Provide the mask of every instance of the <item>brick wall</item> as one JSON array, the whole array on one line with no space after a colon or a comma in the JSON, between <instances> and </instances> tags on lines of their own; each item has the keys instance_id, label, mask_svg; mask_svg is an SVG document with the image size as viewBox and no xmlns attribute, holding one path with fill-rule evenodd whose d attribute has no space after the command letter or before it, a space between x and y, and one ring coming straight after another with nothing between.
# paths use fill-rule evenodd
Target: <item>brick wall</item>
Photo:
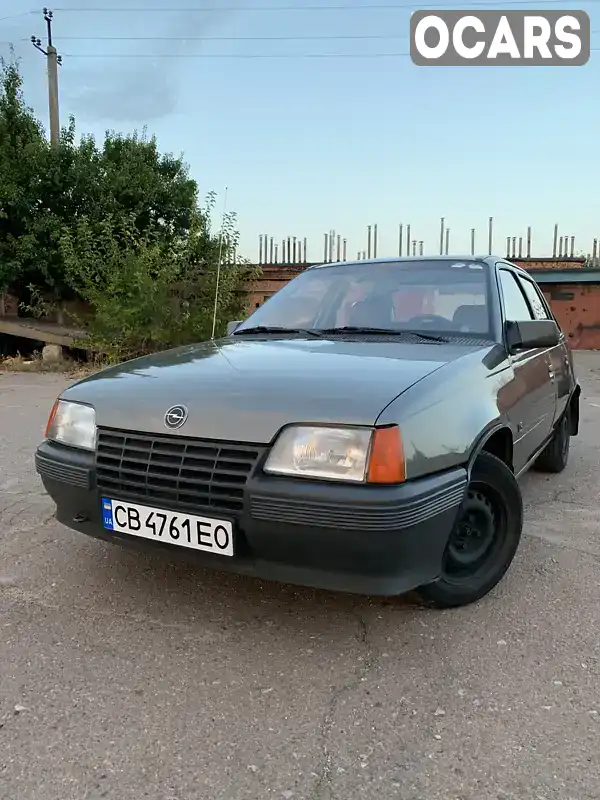
<instances>
[{"instance_id":1,"label":"brick wall","mask_svg":"<svg viewBox=\"0 0 600 800\"><path fill-rule=\"evenodd\" d=\"M561 283L552 285L543 284L541 288L567 337L573 349L600 349L600 284ZM305 265L280 266L264 266L262 275L249 289L249 306L252 311L272 294L305 268ZM571 270L585 267L585 260L581 258L537 259L510 259L514 263L528 270Z\"/></svg>"},{"instance_id":2,"label":"brick wall","mask_svg":"<svg viewBox=\"0 0 600 800\"><path fill-rule=\"evenodd\" d=\"M311 264L295 264L291 265L266 265L262 267L262 275L248 287L248 305L250 312L258 307L268 298ZM558 259L542 258L530 258L528 259L511 259L512 262L526 269L544 270L551 269L555 270L564 269L585 268L585 258L562 258Z\"/></svg>"},{"instance_id":3,"label":"brick wall","mask_svg":"<svg viewBox=\"0 0 600 800\"><path fill-rule=\"evenodd\" d=\"M270 296L280 289L290 280L296 276L305 269L309 265L301 265L267 265L262 267L262 274L253 282L248 287L248 302L249 310L252 311L266 300Z\"/></svg>"},{"instance_id":4,"label":"brick wall","mask_svg":"<svg viewBox=\"0 0 600 800\"><path fill-rule=\"evenodd\" d=\"M247 287L249 312L253 310L260 305L270 296L283 287L286 283L305 269L309 264L293 264L289 265L266 265L262 267L262 273L260 277ZM515 263L526 269L571 269L579 267L584 268L585 260L581 258L565 258L557 259L531 258L529 259L510 259ZM6 291L4 298L0 298L0 315L11 316L17 316L18 310L18 300ZM69 303L67 310L85 315L89 312L83 303Z\"/></svg>"},{"instance_id":5,"label":"brick wall","mask_svg":"<svg viewBox=\"0 0 600 800\"><path fill-rule=\"evenodd\" d=\"M559 323L569 340L570 346L574 349L582 349L593 350L600 349L600 284L565 284L545 285L541 287Z\"/></svg>"},{"instance_id":6,"label":"brick wall","mask_svg":"<svg viewBox=\"0 0 600 800\"><path fill-rule=\"evenodd\" d=\"M585 284L570 283L550 285L545 284L541 287L551 307L574 349L600 349L600 284ZM252 311L299 273L303 271L307 265L267 265L262 268L262 275L247 288L249 311ZM585 263L584 259L536 259L510 259L526 269L539 270L550 270L583 268ZM0 315L17 316L18 310L18 299L6 292L0 299ZM81 304L74 304L79 313L87 311ZM76 311L70 303L68 311Z\"/></svg>"},{"instance_id":7,"label":"brick wall","mask_svg":"<svg viewBox=\"0 0 600 800\"><path fill-rule=\"evenodd\" d=\"M525 269L538 270L561 270L568 269L585 268L586 259L581 257L575 258L563 258L554 259L548 258L508 259L513 263L518 265Z\"/></svg>"}]
</instances>

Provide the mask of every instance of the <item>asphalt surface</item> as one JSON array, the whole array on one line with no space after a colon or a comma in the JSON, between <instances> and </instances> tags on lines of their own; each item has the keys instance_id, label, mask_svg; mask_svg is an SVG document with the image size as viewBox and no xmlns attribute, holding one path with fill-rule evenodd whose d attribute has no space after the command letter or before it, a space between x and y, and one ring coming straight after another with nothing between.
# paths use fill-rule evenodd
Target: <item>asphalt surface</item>
<instances>
[{"instance_id":1,"label":"asphalt surface","mask_svg":"<svg viewBox=\"0 0 600 800\"><path fill-rule=\"evenodd\" d=\"M516 561L499 588L476 606L444 613L419 609L404 600L374 600L294 588L212 573L128 552L65 530L53 520L53 508L34 472L32 457L52 402L67 381L61 376L0 373L0 799L5 800L264 800L372 800L598 800L600 796L600 546L598 497L600 456L600 353L576 354L583 391L581 436L573 440L570 465L562 476L527 475L523 481L526 509L525 537Z\"/></svg>"}]
</instances>

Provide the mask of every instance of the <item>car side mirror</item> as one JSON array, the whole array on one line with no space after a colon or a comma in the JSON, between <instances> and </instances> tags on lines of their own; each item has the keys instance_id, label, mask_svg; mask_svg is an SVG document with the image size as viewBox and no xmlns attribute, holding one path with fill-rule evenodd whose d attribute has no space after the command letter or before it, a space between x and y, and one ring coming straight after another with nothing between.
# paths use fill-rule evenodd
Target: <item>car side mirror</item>
<instances>
[{"instance_id":1,"label":"car side mirror","mask_svg":"<svg viewBox=\"0 0 600 800\"><path fill-rule=\"evenodd\" d=\"M516 352L521 350L552 347L558 345L560 341L560 330L554 320L528 320L519 322L507 321L505 326L507 343L510 352Z\"/></svg>"},{"instance_id":2,"label":"car side mirror","mask_svg":"<svg viewBox=\"0 0 600 800\"><path fill-rule=\"evenodd\" d=\"M228 336L230 336L241 323L241 319L236 321L231 321L227 323L226 334Z\"/></svg>"}]
</instances>

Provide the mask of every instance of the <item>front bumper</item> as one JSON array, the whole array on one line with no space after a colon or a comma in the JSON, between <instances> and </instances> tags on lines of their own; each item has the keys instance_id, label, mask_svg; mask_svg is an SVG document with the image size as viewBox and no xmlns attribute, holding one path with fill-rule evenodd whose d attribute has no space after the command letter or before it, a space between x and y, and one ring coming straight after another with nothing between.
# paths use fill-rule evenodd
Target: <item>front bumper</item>
<instances>
[{"instance_id":1,"label":"front bumper","mask_svg":"<svg viewBox=\"0 0 600 800\"><path fill-rule=\"evenodd\" d=\"M96 486L94 454L44 441L35 454L36 467L45 487L57 506L56 517L64 525L96 538L147 551L165 551L170 557L191 560L202 566L272 580L330 590L375 595L398 595L437 579L440 575L443 553L467 485L467 470L459 468L391 487L362 486L272 477L257 471L246 484L243 512L235 518L234 557L217 556L107 530L102 526L100 494ZM219 518L223 515L200 508L175 508L156 499L121 495L118 499Z\"/></svg>"}]
</instances>

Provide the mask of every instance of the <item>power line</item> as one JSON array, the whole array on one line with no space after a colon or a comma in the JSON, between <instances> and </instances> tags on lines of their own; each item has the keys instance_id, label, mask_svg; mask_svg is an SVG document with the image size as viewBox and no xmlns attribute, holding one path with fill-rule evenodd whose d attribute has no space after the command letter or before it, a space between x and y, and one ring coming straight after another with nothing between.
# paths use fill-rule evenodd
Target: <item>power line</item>
<instances>
[{"instance_id":1,"label":"power line","mask_svg":"<svg viewBox=\"0 0 600 800\"><path fill-rule=\"evenodd\" d=\"M410 52L393 52L391 53L307 53L293 54L289 53L279 54L163 54L145 54L129 53L107 54L92 54L88 53L82 54L64 54L64 58L133 58L166 59L164 58L181 59L197 58L202 59L299 59L312 58L319 59L388 58L399 58L410 57ZM590 48L591 52L598 51L600 48Z\"/></svg>"},{"instance_id":2,"label":"power line","mask_svg":"<svg viewBox=\"0 0 600 800\"><path fill-rule=\"evenodd\" d=\"M280 36L199 36L105 36L59 36L59 40L86 41L157 41L186 42L197 41L201 42L212 41L280 41L357 40L400 40L409 38L407 34L343 35L310 35L290 36L286 35ZM590 34L599 34L600 30L593 30Z\"/></svg>"},{"instance_id":3,"label":"power line","mask_svg":"<svg viewBox=\"0 0 600 800\"><path fill-rule=\"evenodd\" d=\"M325 40L332 41L401 40L409 38L407 34L342 35L310 35L290 36L286 35L264 36L137 36L61 36L55 37L63 41L152 41L191 42L224 41L228 42L241 41L316 41ZM21 37L15 41L22 42L29 41L29 38ZM0 40L0 44L12 44L10 40ZM589 32L594 35L600 34L600 30L593 30Z\"/></svg>"},{"instance_id":4,"label":"power line","mask_svg":"<svg viewBox=\"0 0 600 800\"><path fill-rule=\"evenodd\" d=\"M266 36L173 36L96 36L92 37L78 36L59 36L59 40L96 41L166 41L179 42L198 41L202 42L209 41L303 41L332 40L400 40L408 38L408 34L399 35L393 34L358 35L310 35L290 36L286 35ZM599 34L600 30L593 30L590 34Z\"/></svg>"},{"instance_id":5,"label":"power line","mask_svg":"<svg viewBox=\"0 0 600 800\"><path fill-rule=\"evenodd\" d=\"M323 40L334 41L359 40L363 41L374 40L405 40L409 38L407 34L401 35L387 35L367 35L347 36L343 35L319 36L272 36L268 37L256 36L244 37L246 36L216 37L212 36L202 37L152 37L136 36L128 37L124 36L112 37L82 37L60 36L56 39L75 41L139 41L200 42L221 41L225 42L246 41L319 41ZM155 54L69 54L69 57L125 57L129 55L133 57L157 57ZM18 42L29 42L29 38L20 38L14 41L6 40L0 40L0 45L9 45ZM194 57L194 54L167 54L158 57ZM600 29L589 32L595 35L600 34Z\"/></svg>"},{"instance_id":6,"label":"power line","mask_svg":"<svg viewBox=\"0 0 600 800\"><path fill-rule=\"evenodd\" d=\"M188 36L184 37L178 36L173 37L169 36L96 36L92 37L78 36L63 36L57 37L63 40L92 41L171 41L175 42L198 41L292 41L327 40L383 40L406 39L409 35L396 35L383 34L379 35L335 35L267 36Z\"/></svg>"},{"instance_id":7,"label":"power line","mask_svg":"<svg viewBox=\"0 0 600 800\"><path fill-rule=\"evenodd\" d=\"M21 17L33 15L37 11L28 11L24 12L19 12L0 18L0 22L16 19Z\"/></svg>"},{"instance_id":8,"label":"power line","mask_svg":"<svg viewBox=\"0 0 600 800\"><path fill-rule=\"evenodd\" d=\"M138 54L125 53L121 54L65 54L66 58L162 58L186 58L229 59L244 59L311 58L388 58L409 57L411 53L360 53L338 54L334 53L324 54L314 54L310 53L298 54L191 54Z\"/></svg>"},{"instance_id":9,"label":"power line","mask_svg":"<svg viewBox=\"0 0 600 800\"><path fill-rule=\"evenodd\" d=\"M427 8L434 8L440 10L453 8L442 3L413 3L387 3L363 5L357 5L345 3L292 6L221 7L217 6L205 7L156 7L152 8L130 7L59 7L54 10L64 13L81 13L85 12L96 13L187 13L246 12L277 13L282 12L341 10L346 11L361 11ZM503 0L502 6L512 5L563 4L576 0ZM461 3L461 8L493 6L497 5L497 0L480 0L476 2L468 0ZM600 0L585 0L588 4L597 5Z\"/></svg>"}]
</instances>

